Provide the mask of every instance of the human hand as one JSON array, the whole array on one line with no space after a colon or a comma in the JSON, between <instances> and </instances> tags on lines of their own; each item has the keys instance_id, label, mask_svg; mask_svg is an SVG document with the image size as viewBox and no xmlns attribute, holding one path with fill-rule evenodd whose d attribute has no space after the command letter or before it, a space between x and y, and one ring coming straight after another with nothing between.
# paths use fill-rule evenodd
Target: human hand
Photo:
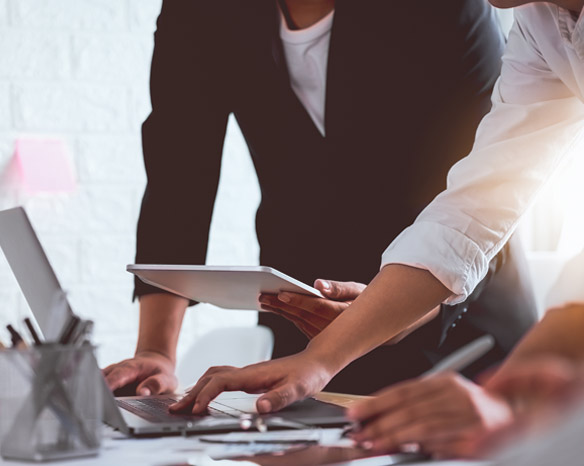
<instances>
[{"instance_id":1,"label":"human hand","mask_svg":"<svg viewBox=\"0 0 584 466\"><path fill-rule=\"evenodd\" d=\"M513 366L509 366L498 372L486 383L485 387L492 392L507 399L515 411L516 421L510 430L516 433L520 433L548 428L558 418L565 414L566 410L577 400L582 399L584 386L584 372L581 367L571 361L551 356L537 357L530 361L516 362Z\"/></svg>"},{"instance_id":2,"label":"human hand","mask_svg":"<svg viewBox=\"0 0 584 466\"><path fill-rule=\"evenodd\" d=\"M201 414L205 412L208 405L214 398L224 391L244 391L248 393L265 393L256 402L257 411L262 414L280 410L294 402L308 397L320 391L331 380L334 375L322 362L322 358L315 357L306 350L296 355L239 368L224 366L210 368L199 380L189 393L178 402L170 407L170 412L189 412L195 414Z\"/></svg>"},{"instance_id":3,"label":"human hand","mask_svg":"<svg viewBox=\"0 0 584 466\"><path fill-rule=\"evenodd\" d=\"M537 406L553 404L565 401L566 392L570 391L578 377L577 367L569 361L555 357L540 357L529 361L514 365L496 373L485 384L487 389L521 405L522 409L527 408L532 411Z\"/></svg>"},{"instance_id":4,"label":"human hand","mask_svg":"<svg viewBox=\"0 0 584 466\"><path fill-rule=\"evenodd\" d=\"M350 419L357 421L364 427L352 435L355 441L366 447L379 451L393 451L406 444L419 444L423 451L436 457L474 457L480 454L483 437L489 433L500 429L512 422L513 418L512 409L504 399L495 395L457 374L449 373L402 382L381 391L370 399L356 403L349 408L347 414Z\"/></svg>"},{"instance_id":5,"label":"human hand","mask_svg":"<svg viewBox=\"0 0 584 466\"><path fill-rule=\"evenodd\" d=\"M170 359L160 353L145 351L141 351L133 357L107 367L102 371L108 385L112 391L134 384L138 384L135 391L137 395L143 396L156 395L164 393L171 393L176 389L178 382L174 374L174 364Z\"/></svg>"},{"instance_id":6,"label":"human hand","mask_svg":"<svg viewBox=\"0 0 584 466\"><path fill-rule=\"evenodd\" d=\"M277 295L261 294L259 300L262 309L282 316L289 320L310 339L314 338L348 307L361 293L365 289L366 285L354 282L341 282L319 279L314 282L314 287L322 293L325 298L318 298L301 294L286 292L282 292Z\"/></svg>"},{"instance_id":7,"label":"human hand","mask_svg":"<svg viewBox=\"0 0 584 466\"><path fill-rule=\"evenodd\" d=\"M491 451L513 443L517 438L522 438L526 435L548 430L564 418L569 407L573 406L576 400L582 399L584 386L584 370L580 369L570 361L551 356L540 356L530 361L515 360L512 365L505 366L489 378L484 385L487 390L494 395L505 398L513 410L514 414L513 422L502 428L491 432L483 439L483 450Z\"/></svg>"}]
</instances>

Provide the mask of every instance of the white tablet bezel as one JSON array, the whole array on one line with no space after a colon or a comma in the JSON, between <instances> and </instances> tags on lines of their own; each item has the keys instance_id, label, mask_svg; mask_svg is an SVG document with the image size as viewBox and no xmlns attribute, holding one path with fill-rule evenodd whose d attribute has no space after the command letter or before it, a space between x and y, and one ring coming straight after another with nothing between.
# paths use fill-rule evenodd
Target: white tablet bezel
<instances>
[{"instance_id":1,"label":"white tablet bezel","mask_svg":"<svg viewBox=\"0 0 584 466\"><path fill-rule=\"evenodd\" d=\"M198 302L209 303L225 309L255 310L261 311L258 298L261 293L276 294L282 291L304 294L316 297L323 297L319 291L279 271L267 266L228 266L182 265L132 264L127 266L127 271L136 275L144 282L164 290Z\"/></svg>"}]
</instances>

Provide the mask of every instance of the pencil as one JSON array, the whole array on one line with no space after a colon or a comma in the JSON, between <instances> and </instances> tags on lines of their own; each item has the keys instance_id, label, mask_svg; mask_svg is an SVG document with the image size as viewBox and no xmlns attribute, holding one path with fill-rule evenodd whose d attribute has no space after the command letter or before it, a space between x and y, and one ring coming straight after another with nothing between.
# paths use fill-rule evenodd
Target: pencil
<instances>
[{"instance_id":1,"label":"pencil","mask_svg":"<svg viewBox=\"0 0 584 466\"><path fill-rule=\"evenodd\" d=\"M25 342L22 338L20 334L14 329L12 325L8 324L6 327L10 333L11 337L12 347L18 349L26 349L27 347L26 343Z\"/></svg>"},{"instance_id":2,"label":"pencil","mask_svg":"<svg viewBox=\"0 0 584 466\"><path fill-rule=\"evenodd\" d=\"M31 336L34 342L37 346L41 345L42 343L30 319L25 317L24 321Z\"/></svg>"}]
</instances>

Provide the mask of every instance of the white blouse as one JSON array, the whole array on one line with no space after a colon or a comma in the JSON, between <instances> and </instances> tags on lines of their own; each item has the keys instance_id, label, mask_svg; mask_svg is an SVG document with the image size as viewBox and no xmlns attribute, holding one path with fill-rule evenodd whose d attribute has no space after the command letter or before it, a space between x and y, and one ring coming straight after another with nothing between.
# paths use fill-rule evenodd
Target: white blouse
<instances>
[{"instance_id":1,"label":"white blouse","mask_svg":"<svg viewBox=\"0 0 584 466\"><path fill-rule=\"evenodd\" d=\"M518 8L504 56L502 72L494 90L492 109L479 126L474 147L469 155L453 166L449 173L447 189L435 198L410 227L403 231L383 253L382 264L398 263L428 270L453 293L446 303L457 303L465 299L486 274L489 262L503 246L538 193L569 154L583 150L584 95L584 21L582 15L576 19L567 11L552 4L536 3Z\"/></svg>"}]
</instances>

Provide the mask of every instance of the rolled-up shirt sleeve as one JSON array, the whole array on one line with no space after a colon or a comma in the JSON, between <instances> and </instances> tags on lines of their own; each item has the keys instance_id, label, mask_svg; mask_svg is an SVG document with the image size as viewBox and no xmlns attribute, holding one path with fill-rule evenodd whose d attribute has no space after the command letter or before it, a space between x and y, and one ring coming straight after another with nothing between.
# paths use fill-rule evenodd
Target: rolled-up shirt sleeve
<instances>
[{"instance_id":1,"label":"rolled-up shirt sleeve","mask_svg":"<svg viewBox=\"0 0 584 466\"><path fill-rule=\"evenodd\" d=\"M389 264L403 264L427 270L453 292L445 303L452 304L464 301L487 273L489 262L506 243L521 218L540 190L583 137L584 105L554 72L545 60L534 37L529 31L529 21L518 13L504 57L502 72L493 92L493 108L480 124L473 149L469 155L453 166L448 175L447 189L436 197L421 213L412 226L403 231L389 246L382 256L382 267Z\"/></svg>"}]
</instances>

